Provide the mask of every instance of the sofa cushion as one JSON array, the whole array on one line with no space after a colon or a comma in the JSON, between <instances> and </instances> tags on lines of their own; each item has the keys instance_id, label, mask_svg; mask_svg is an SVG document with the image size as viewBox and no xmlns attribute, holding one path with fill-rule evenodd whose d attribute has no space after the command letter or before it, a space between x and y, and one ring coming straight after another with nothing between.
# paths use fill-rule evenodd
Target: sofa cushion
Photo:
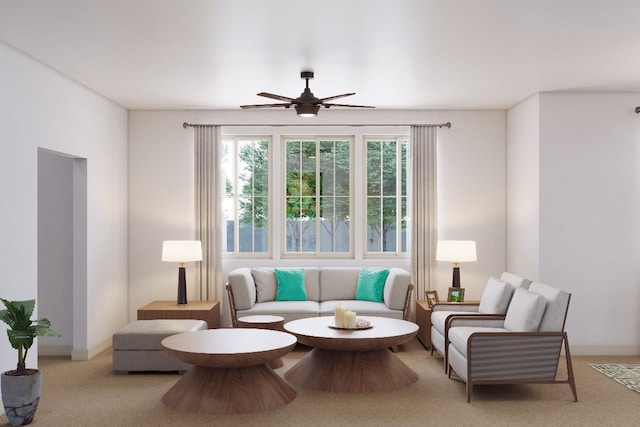
<instances>
[{"instance_id":1,"label":"sofa cushion","mask_svg":"<svg viewBox=\"0 0 640 427\"><path fill-rule=\"evenodd\" d=\"M391 309L382 302L376 302L360 300L337 300L335 301L324 301L320 303L320 316L333 316L336 305L340 304L345 307L345 309L356 312L357 317L364 316L378 316L401 319L403 318L403 312L401 311Z\"/></svg>"},{"instance_id":2,"label":"sofa cushion","mask_svg":"<svg viewBox=\"0 0 640 427\"><path fill-rule=\"evenodd\" d=\"M528 291L523 288L517 288L508 308L504 323L504 328L510 331L519 332L531 332L538 331L542 317L545 311L546 301L542 295Z\"/></svg>"},{"instance_id":3,"label":"sofa cushion","mask_svg":"<svg viewBox=\"0 0 640 427\"><path fill-rule=\"evenodd\" d=\"M320 269L320 301L341 300L355 300L355 295L360 268L346 267L329 267Z\"/></svg>"},{"instance_id":4,"label":"sofa cushion","mask_svg":"<svg viewBox=\"0 0 640 427\"><path fill-rule=\"evenodd\" d=\"M513 292L513 288L509 283L490 277L486 285L482 295L478 309L478 313L491 314L502 314L506 313Z\"/></svg>"},{"instance_id":5,"label":"sofa cushion","mask_svg":"<svg viewBox=\"0 0 640 427\"><path fill-rule=\"evenodd\" d=\"M277 288L277 281L275 272L273 268L253 268L252 273L256 288L256 302L263 302L275 300Z\"/></svg>"},{"instance_id":6,"label":"sofa cushion","mask_svg":"<svg viewBox=\"0 0 640 427\"><path fill-rule=\"evenodd\" d=\"M389 273L389 269L383 269L375 270L368 267L362 267L359 273L355 296L356 300L360 300L378 302L383 302L383 293L386 280Z\"/></svg>"},{"instance_id":7,"label":"sofa cushion","mask_svg":"<svg viewBox=\"0 0 640 427\"><path fill-rule=\"evenodd\" d=\"M256 304L248 310L239 310L236 315L239 317L251 315L275 315L283 317L285 323L294 320L311 317L319 317L320 303L315 301L308 301L272 301Z\"/></svg>"},{"instance_id":8,"label":"sofa cushion","mask_svg":"<svg viewBox=\"0 0 640 427\"><path fill-rule=\"evenodd\" d=\"M286 269L275 269L275 273L277 280L276 301L306 301L306 292L304 282L305 275L303 268L290 268Z\"/></svg>"}]
</instances>

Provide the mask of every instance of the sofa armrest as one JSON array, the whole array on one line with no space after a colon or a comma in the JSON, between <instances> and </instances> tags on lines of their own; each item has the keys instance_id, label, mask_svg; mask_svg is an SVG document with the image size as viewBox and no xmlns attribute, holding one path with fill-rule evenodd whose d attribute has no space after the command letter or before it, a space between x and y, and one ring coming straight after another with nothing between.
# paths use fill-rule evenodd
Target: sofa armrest
<instances>
[{"instance_id":1,"label":"sofa armrest","mask_svg":"<svg viewBox=\"0 0 640 427\"><path fill-rule=\"evenodd\" d=\"M254 279L249 268L239 268L230 272L228 278L228 283L231 287L235 309L238 310L246 310L251 308L256 302L256 288Z\"/></svg>"},{"instance_id":2,"label":"sofa armrest","mask_svg":"<svg viewBox=\"0 0 640 427\"><path fill-rule=\"evenodd\" d=\"M411 285L411 276L409 272L400 268L390 268L384 287L383 300L387 307L393 310L404 310L407 305L407 295L411 295L408 292Z\"/></svg>"},{"instance_id":3,"label":"sofa armrest","mask_svg":"<svg viewBox=\"0 0 640 427\"><path fill-rule=\"evenodd\" d=\"M413 292L414 285L410 284L407 289L405 304L403 311L403 320L409 320L410 305L412 292Z\"/></svg>"}]
</instances>

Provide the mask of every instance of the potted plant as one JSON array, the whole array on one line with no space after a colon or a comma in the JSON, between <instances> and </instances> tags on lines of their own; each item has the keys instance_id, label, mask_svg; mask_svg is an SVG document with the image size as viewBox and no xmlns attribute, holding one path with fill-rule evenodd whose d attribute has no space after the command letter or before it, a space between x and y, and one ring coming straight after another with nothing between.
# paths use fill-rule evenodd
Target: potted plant
<instances>
[{"instance_id":1,"label":"potted plant","mask_svg":"<svg viewBox=\"0 0 640 427\"><path fill-rule=\"evenodd\" d=\"M0 313L0 319L9 326L7 332L9 341L12 347L18 350L18 357L17 368L2 373L1 380L2 398L7 418L12 426L28 425L33 419L39 400L41 385L41 372L37 369L27 369L25 365L27 354L37 336L57 337L61 335L50 329L50 321L46 319L30 320L35 307L35 299L23 301L10 301L0 298L5 307Z\"/></svg>"}]
</instances>

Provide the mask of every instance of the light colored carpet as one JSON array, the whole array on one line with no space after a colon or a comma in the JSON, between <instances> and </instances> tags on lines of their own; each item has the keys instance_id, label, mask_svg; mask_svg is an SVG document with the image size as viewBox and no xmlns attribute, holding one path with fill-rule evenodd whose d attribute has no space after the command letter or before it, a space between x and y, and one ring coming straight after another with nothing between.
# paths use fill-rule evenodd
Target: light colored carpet
<instances>
[{"instance_id":1,"label":"light colored carpet","mask_svg":"<svg viewBox=\"0 0 640 427\"><path fill-rule=\"evenodd\" d=\"M631 390L640 393L640 364L590 364L590 366L610 378Z\"/></svg>"},{"instance_id":2,"label":"light colored carpet","mask_svg":"<svg viewBox=\"0 0 640 427\"><path fill-rule=\"evenodd\" d=\"M401 347L397 355L419 375L419 381L409 386L392 392L351 394L320 392L293 386L297 393L297 398L284 408L254 414L211 416L179 412L163 405L160 398L178 379L177 374L150 374L116 375L112 373L111 351L106 351L89 361L71 361L63 357L41 357L39 363L43 373L43 387L40 404L32 426L231 426L239 425L280 426L455 426L459 427L472 426L636 426L640 415L640 396L617 384L590 367L588 363L640 363L640 357L573 357L579 401L574 403L569 385L528 385L476 386L471 404L466 402L464 384L445 376L441 358L432 356L415 340ZM282 377L309 349L297 348L283 359L285 366L275 371Z\"/></svg>"}]
</instances>

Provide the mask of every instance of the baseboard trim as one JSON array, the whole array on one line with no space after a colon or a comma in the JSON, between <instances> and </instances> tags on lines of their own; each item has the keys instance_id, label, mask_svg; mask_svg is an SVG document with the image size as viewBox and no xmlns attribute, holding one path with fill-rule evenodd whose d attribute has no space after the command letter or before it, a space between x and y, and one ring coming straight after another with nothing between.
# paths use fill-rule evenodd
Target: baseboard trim
<instances>
[{"instance_id":1,"label":"baseboard trim","mask_svg":"<svg viewBox=\"0 0 640 427\"><path fill-rule=\"evenodd\" d=\"M38 348L38 356L71 356L73 350L71 345L39 345Z\"/></svg>"},{"instance_id":2,"label":"baseboard trim","mask_svg":"<svg viewBox=\"0 0 640 427\"><path fill-rule=\"evenodd\" d=\"M640 346L575 346L570 344L571 355L574 356L636 356L640 355Z\"/></svg>"},{"instance_id":3,"label":"baseboard trim","mask_svg":"<svg viewBox=\"0 0 640 427\"><path fill-rule=\"evenodd\" d=\"M95 346L90 349L73 349L71 353L71 359L75 361L85 361L90 360L99 354L111 347L112 343L112 339L109 339Z\"/></svg>"}]
</instances>

